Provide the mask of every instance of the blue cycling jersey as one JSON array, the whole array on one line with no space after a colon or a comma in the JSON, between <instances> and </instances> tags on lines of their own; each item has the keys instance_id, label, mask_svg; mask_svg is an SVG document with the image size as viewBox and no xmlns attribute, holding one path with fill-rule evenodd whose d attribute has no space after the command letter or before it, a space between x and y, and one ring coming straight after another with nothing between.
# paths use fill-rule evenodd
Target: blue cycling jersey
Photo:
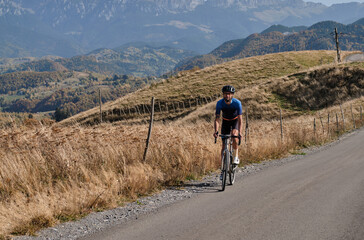
<instances>
[{"instance_id":1,"label":"blue cycling jersey","mask_svg":"<svg viewBox=\"0 0 364 240\"><path fill-rule=\"evenodd\" d=\"M219 100L216 105L216 115L220 115L221 110L223 112L223 116L222 117L227 120L232 120L236 118L237 116L242 115L242 105L240 101L234 98L232 98L232 100L230 104L226 104L226 103L224 100L224 99Z\"/></svg>"}]
</instances>

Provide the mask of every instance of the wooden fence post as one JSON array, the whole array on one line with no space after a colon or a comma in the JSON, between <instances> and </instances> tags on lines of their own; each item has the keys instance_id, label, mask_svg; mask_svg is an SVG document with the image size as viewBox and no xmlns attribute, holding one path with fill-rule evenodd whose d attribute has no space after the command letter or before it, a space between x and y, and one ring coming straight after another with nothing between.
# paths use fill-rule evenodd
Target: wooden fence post
<instances>
[{"instance_id":1,"label":"wooden fence post","mask_svg":"<svg viewBox=\"0 0 364 240\"><path fill-rule=\"evenodd\" d=\"M328 137L330 137L330 113L328 113L328 127L327 125L328 129Z\"/></svg>"},{"instance_id":2,"label":"wooden fence post","mask_svg":"<svg viewBox=\"0 0 364 240\"><path fill-rule=\"evenodd\" d=\"M148 151L150 138L153 124L154 110L154 97L152 97L151 104L151 108L150 123L148 132L148 136L146 141L146 145L143 157L143 162L147 161L146 160L147 152Z\"/></svg>"},{"instance_id":3,"label":"wooden fence post","mask_svg":"<svg viewBox=\"0 0 364 240\"><path fill-rule=\"evenodd\" d=\"M99 88L99 98L100 112L100 122L101 124L103 120L102 117L102 105L101 92L101 88Z\"/></svg>"},{"instance_id":4,"label":"wooden fence post","mask_svg":"<svg viewBox=\"0 0 364 240\"><path fill-rule=\"evenodd\" d=\"M139 115L141 115L141 113L138 106L136 104L136 109Z\"/></svg>"},{"instance_id":5,"label":"wooden fence post","mask_svg":"<svg viewBox=\"0 0 364 240\"><path fill-rule=\"evenodd\" d=\"M362 106L360 104L360 122L362 126Z\"/></svg>"},{"instance_id":6,"label":"wooden fence post","mask_svg":"<svg viewBox=\"0 0 364 240\"><path fill-rule=\"evenodd\" d=\"M338 115L336 112L336 120L337 130L337 134L339 134L339 126Z\"/></svg>"},{"instance_id":7,"label":"wooden fence post","mask_svg":"<svg viewBox=\"0 0 364 240\"><path fill-rule=\"evenodd\" d=\"M345 119L342 107L341 103L340 106L343 122L343 129L345 132Z\"/></svg>"},{"instance_id":8,"label":"wooden fence post","mask_svg":"<svg viewBox=\"0 0 364 240\"><path fill-rule=\"evenodd\" d=\"M282 114L282 110L280 107L280 121L281 135L281 141L283 141L283 129Z\"/></svg>"},{"instance_id":9,"label":"wooden fence post","mask_svg":"<svg viewBox=\"0 0 364 240\"><path fill-rule=\"evenodd\" d=\"M316 142L316 119L314 118L313 128L314 132L314 138Z\"/></svg>"},{"instance_id":10,"label":"wooden fence post","mask_svg":"<svg viewBox=\"0 0 364 240\"><path fill-rule=\"evenodd\" d=\"M249 121L248 114L248 110L247 105L245 110L246 116L246 120L245 135L245 143L247 143L249 132Z\"/></svg>"}]
</instances>

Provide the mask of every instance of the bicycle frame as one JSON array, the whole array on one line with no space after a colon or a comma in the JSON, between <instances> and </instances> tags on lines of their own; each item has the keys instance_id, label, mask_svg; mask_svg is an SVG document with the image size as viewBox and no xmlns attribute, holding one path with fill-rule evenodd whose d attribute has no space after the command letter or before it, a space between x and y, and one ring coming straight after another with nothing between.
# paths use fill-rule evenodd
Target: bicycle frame
<instances>
[{"instance_id":1,"label":"bicycle frame","mask_svg":"<svg viewBox=\"0 0 364 240\"><path fill-rule=\"evenodd\" d=\"M225 190L226 182L227 175L229 175L230 186L231 184L232 186L235 180L235 169L233 168L232 161L232 138L234 138L237 136L233 136L229 134L230 135L219 135L222 139L224 146L224 148L222 152L221 161L222 161L221 165L222 179L222 191L224 191ZM216 143L216 138L215 141Z\"/></svg>"},{"instance_id":2,"label":"bicycle frame","mask_svg":"<svg viewBox=\"0 0 364 240\"><path fill-rule=\"evenodd\" d=\"M233 136L229 134L227 135L221 134L223 135L219 135L222 139L224 146L221 157L221 162L222 182L222 191L226 190L225 189L226 181L227 174L229 177L230 185L234 185L233 184L235 180L235 167L233 167L232 150L233 146L232 142L232 138L239 138L239 142L238 145L240 145L241 141L241 136ZM217 139L215 137L215 145Z\"/></svg>"}]
</instances>

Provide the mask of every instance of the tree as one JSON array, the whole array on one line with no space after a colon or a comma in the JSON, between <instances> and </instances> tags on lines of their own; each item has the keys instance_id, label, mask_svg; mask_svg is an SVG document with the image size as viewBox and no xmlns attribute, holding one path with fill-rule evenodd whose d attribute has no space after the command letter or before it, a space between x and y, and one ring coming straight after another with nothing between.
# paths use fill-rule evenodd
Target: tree
<instances>
[{"instance_id":1,"label":"tree","mask_svg":"<svg viewBox=\"0 0 364 240\"><path fill-rule=\"evenodd\" d=\"M53 118L58 122L69 117L70 115L69 111L67 110L62 109L58 108L56 108Z\"/></svg>"}]
</instances>

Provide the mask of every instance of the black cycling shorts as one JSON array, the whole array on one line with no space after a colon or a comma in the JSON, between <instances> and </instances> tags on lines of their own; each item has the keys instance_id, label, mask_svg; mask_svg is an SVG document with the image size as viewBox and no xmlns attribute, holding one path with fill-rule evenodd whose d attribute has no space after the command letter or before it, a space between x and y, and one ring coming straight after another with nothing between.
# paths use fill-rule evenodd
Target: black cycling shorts
<instances>
[{"instance_id":1,"label":"black cycling shorts","mask_svg":"<svg viewBox=\"0 0 364 240\"><path fill-rule=\"evenodd\" d=\"M236 129L239 130L238 121L238 119L236 119L231 121L223 120L222 123L221 130L221 134L230 134L232 130L232 129Z\"/></svg>"}]
</instances>

